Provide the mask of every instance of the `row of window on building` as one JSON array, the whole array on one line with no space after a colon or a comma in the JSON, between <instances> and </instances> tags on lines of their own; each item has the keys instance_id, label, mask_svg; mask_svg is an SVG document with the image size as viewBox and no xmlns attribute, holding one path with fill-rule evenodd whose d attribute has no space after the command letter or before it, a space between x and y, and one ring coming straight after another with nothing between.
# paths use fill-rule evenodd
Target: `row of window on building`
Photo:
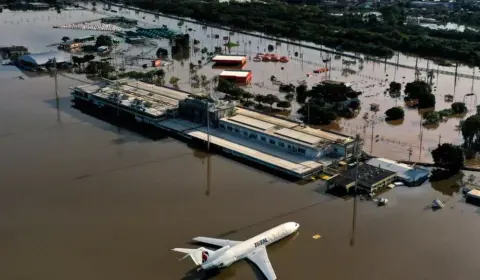
<instances>
[{"instance_id":1,"label":"row of window on building","mask_svg":"<svg viewBox=\"0 0 480 280\"><path fill-rule=\"evenodd\" d=\"M297 147L293 145L287 143L287 144L278 140L268 138L268 142L266 136L260 135L260 137L254 132L240 129L236 127L232 127L232 126L221 123L219 128L225 129L228 131L238 133L245 137L252 139L260 140L260 141L274 145L284 148L288 148L288 151L294 152L302 154L306 154L306 150L305 148Z\"/></svg>"}]
</instances>

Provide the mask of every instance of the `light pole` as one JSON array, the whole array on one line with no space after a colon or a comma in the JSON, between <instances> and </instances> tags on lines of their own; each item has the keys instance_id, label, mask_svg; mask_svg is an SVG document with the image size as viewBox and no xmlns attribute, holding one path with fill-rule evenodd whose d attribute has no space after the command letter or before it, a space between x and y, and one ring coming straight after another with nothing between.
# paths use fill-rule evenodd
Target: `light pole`
<instances>
[{"instance_id":1,"label":"light pole","mask_svg":"<svg viewBox=\"0 0 480 280\"><path fill-rule=\"evenodd\" d=\"M210 149L210 124L209 107L209 96L207 93L206 106L206 112L207 130L207 150L209 153Z\"/></svg>"},{"instance_id":2,"label":"light pole","mask_svg":"<svg viewBox=\"0 0 480 280\"><path fill-rule=\"evenodd\" d=\"M54 76L55 92L56 101L57 115L57 120L60 121L60 117L59 102L58 84L58 76L57 67L56 58L53 58L52 63L53 61L53 72Z\"/></svg>"},{"instance_id":3,"label":"light pole","mask_svg":"<svg viewBox=\"0 0 480 280\"><path fill-rule=\"evenodd\" d=\"M419 156L419 163L421 160L422 149L423 139L423 115L421 115L420 128L420 139Z\"/></svg>"},{"instance_id":4,"label":"light pole","mask_svg":"<svg viewBox=\"0 0 480 280\"><path fill-rule=\"evenodd\" d=\"M355 179L354 192L355 192L353 204L352 226L352 233L351 237L350 244L352 247L354 245L355 237L356 222L357 212L357 198L358 178L359 159L361 151L359 144L360 138L358 134L357 134L355 138L355 147L354 151L356 155L356 162Z\"/></svg>"}]
</instances>

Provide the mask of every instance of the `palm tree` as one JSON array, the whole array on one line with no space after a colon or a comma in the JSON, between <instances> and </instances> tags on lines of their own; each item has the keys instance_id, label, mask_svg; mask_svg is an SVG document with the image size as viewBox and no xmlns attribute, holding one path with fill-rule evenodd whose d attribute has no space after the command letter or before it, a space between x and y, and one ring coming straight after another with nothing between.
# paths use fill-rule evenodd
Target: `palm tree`
<instances>
[{"instance_id":1,"label":"palm tree","mask_svg":"<svg viewBox=\"0 0 480 280\"><path fill-rule=\"evenodd\" d=\"M433 82L432 81L435 76L434 77L434 73L433 70L429 70L427 74L427 79L430 85L432 85Z\"/></svg>"},{"instance_id":2,"label":"palm tree","mask_svg":"<svg viewBox=\"0 0 480 280\"><path fill-rule=\"evenodd\" d=\"M213 76L211 80L213 84L214 87L216 88L218 85L219 81L219 77L220 76L217 75Z\"/></svg>"},{"instance_id":3,"label":"palm tree","mask_svg":"<svg viewBox=\"0 0 480 280\"><path fill-rule=\"evenodd\" d=\"M208 86L210 82L207 78L207 76L202 74L200 77L200 81L203 88L204 87Z\"/></svg>"},{"instance_id":4,"label":"palm tree","mask_svg":"<svg viewBox=\"0 0 480 280\"><path fill-rule=\"evenodd\" d=\"M179 87L178 82L180 79L178 77L172 76L169 81L169 82L174 88L178 89Z\"/></svg>"},{"instance_id":5,"label":"palm tree","mask_svg":"<svg viewBox=\"0 0 480 280\"><path fill-rule=\"evenodd\" d=\"M194 74L196 71L196 66L192 63L190 62L189 66L190 74Z\"/></svg>"},{"instance_id":6,"label":"palm tree","mask_svg":"<svg viewBox=\"0 0 480 280\"><path fill-rule=\"evenodd\" d=\"M418 68L416 66L415 71L415 80L417 80L417 82L420 78L421 73L420 72Z\"/></svg>"}]
</instances>

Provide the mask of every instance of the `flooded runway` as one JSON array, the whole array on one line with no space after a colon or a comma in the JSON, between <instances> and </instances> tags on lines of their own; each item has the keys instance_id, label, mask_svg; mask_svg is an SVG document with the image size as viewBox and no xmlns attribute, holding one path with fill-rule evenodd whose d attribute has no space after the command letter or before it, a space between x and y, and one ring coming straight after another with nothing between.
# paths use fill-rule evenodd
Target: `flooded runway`
<instances>
[{"instance_id":1,"label":"flooded runway","mask_svg":"<svg viewBox=\"0 0 480 280\"><path fill-rule=\"evenodd\" d=\"M201 274L187 275L194 265L188 260L177 261L182 256L169 250L174 247L189 247L190 238L200 235L243 240L284 222L293 221L300 223L299 234L268 248L270 259L279 279L337 279L402 280L407 279L476 280L479 271L476 257L478 253L479 209L465 203L457 190L446 184L424 185L418 188L395 188L384 195L390 202L386 208L379 208L370 202L358 200L356 227L352 238L353 201L327 195L319 181L301 185L285 181L267 173L218 155L210 156L210 184L208 184L207 155L171 138L165 138L155 141L87 115L71 107L68 87L80 83L60 76L58 105L55 98L53 78L46 76L18 80L20 72L0 67L0 227L0 279L73 280L124 280L138 279L149 280L204 279ZM243 261L233 265L210 279L262 279L251 265ZM438 198L445 201L446 207L436 212L426 209L431 201ZM317 234L322 236L316 240L311 237ZM0 24L0 33L5 31Z\"/></svg>"}]
</instances>

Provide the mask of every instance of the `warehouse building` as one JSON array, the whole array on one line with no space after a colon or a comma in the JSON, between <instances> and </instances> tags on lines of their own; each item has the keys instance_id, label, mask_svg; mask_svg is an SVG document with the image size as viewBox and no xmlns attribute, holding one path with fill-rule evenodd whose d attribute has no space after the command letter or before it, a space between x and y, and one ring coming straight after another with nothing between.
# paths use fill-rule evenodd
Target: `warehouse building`
<instances>
[{"instance_id":1,"label":"warehouse building","mask_svg":"<svg viewBox=\"0 0 480 280\"><path fill-rule=\"evenodd\" d=\"M48 67L52 67L55 61L58 68L62 68L66 67L71 64L71 59L69 54L62 52L55 51L53 52L48 52L31 54L27 54L22 56L18 59L17 64L21 68L34 71L43 69Z\"/></svg>"},{"instance_id":2,"label":"warehouse building","mask_svg":"<svg viewBox=\"0 0 480 280\"><path fill-rule=\"evenodd\" d=\"M116 110L119 108L124 112L130 114L139 122L151 124L155 125L159 121L168 117L172 117L178 115L178 110L179 102L187 98L188 94L182 91L165 87L157 86L131 79L124 79L115 81L104 81L94 84L88 84L72 88L72 93L75 103L86 103L94 105L99 108L108 108Z\"/></svg>"},{"instance_id":3,"label":"warehouse building","mask_svg":"<svg viewBox=\"0 0 480 280\"><path fill-rule=\"evenodd\" d=\"M2 58L5 59L13 59L18 58L18 57L28 53L28 49L26 47L22 46L10 46L6 47L0 47L0 53Z\"/></svg>"},{"instance_id":4,"label":"warehouse building","mask_svg":"<svg viewBox=\"0 0 480 280\"><path fill-rule=\"evenodd\" d=\"M242 55L217 55L211 60L215 63L214 66L241 66L245 65L247 61L247 57Z\"/></svg>"},{"instance_id":5,"label":"warehouse building","mask_svg":"<svg viewBox=\"0 0 480 280\"><path fill-rule=\"evenodd\" d=\"M383 158L373 158L366 162L367 164L386 170L391 171L396 173L396 179L403 182L406 186L419 186L429 178L430 171L426 169L418 167L414 167L391 160Z\"/></svg>"},{"instance_id":6,"label":"warehouse building","mask_svg":"<svg viewBox=\"0 0 480 280\"><path fill-rule=\"evenodd\" d=\"M235 83L248 84L251 82L252 78L252 72L249 70L223 70L219 76L219 79L226 80L230 81Z\"/></svg>"},{"instance_id":7,"label":"warehouse building","mask_svg":"<svg viewBox=\"0 0 480 280\"><path fill-rule=\"evenodd\" d=\"M237 108L234 115L221 119L219 126L220 130L259 144L265 145L287 153L299 155L318 162L327 167L332 164L352 157L355 143L353 138L343 135L325 131L318 129L314 129L293 121L261 114L255 111Z\"/></svg>"},{"instance_id":8,"label":"warehouse building","mask_svg":"<svg viewBox=\"0 0 480 280\"><path fill-rule=\"evenodd\" d=\"M360 164L358 167L358 182L357 186L358 190L364 191L368 193L373 193L382 188L387 186L392 183L395 179L397 173L390 171L386 170L367 164ZM356 167L342 172L335 177L334 182L334 187L342 189L347 193L353 190L355 186L355 181L357 169Z\"/></svg>"}]
</instances>

